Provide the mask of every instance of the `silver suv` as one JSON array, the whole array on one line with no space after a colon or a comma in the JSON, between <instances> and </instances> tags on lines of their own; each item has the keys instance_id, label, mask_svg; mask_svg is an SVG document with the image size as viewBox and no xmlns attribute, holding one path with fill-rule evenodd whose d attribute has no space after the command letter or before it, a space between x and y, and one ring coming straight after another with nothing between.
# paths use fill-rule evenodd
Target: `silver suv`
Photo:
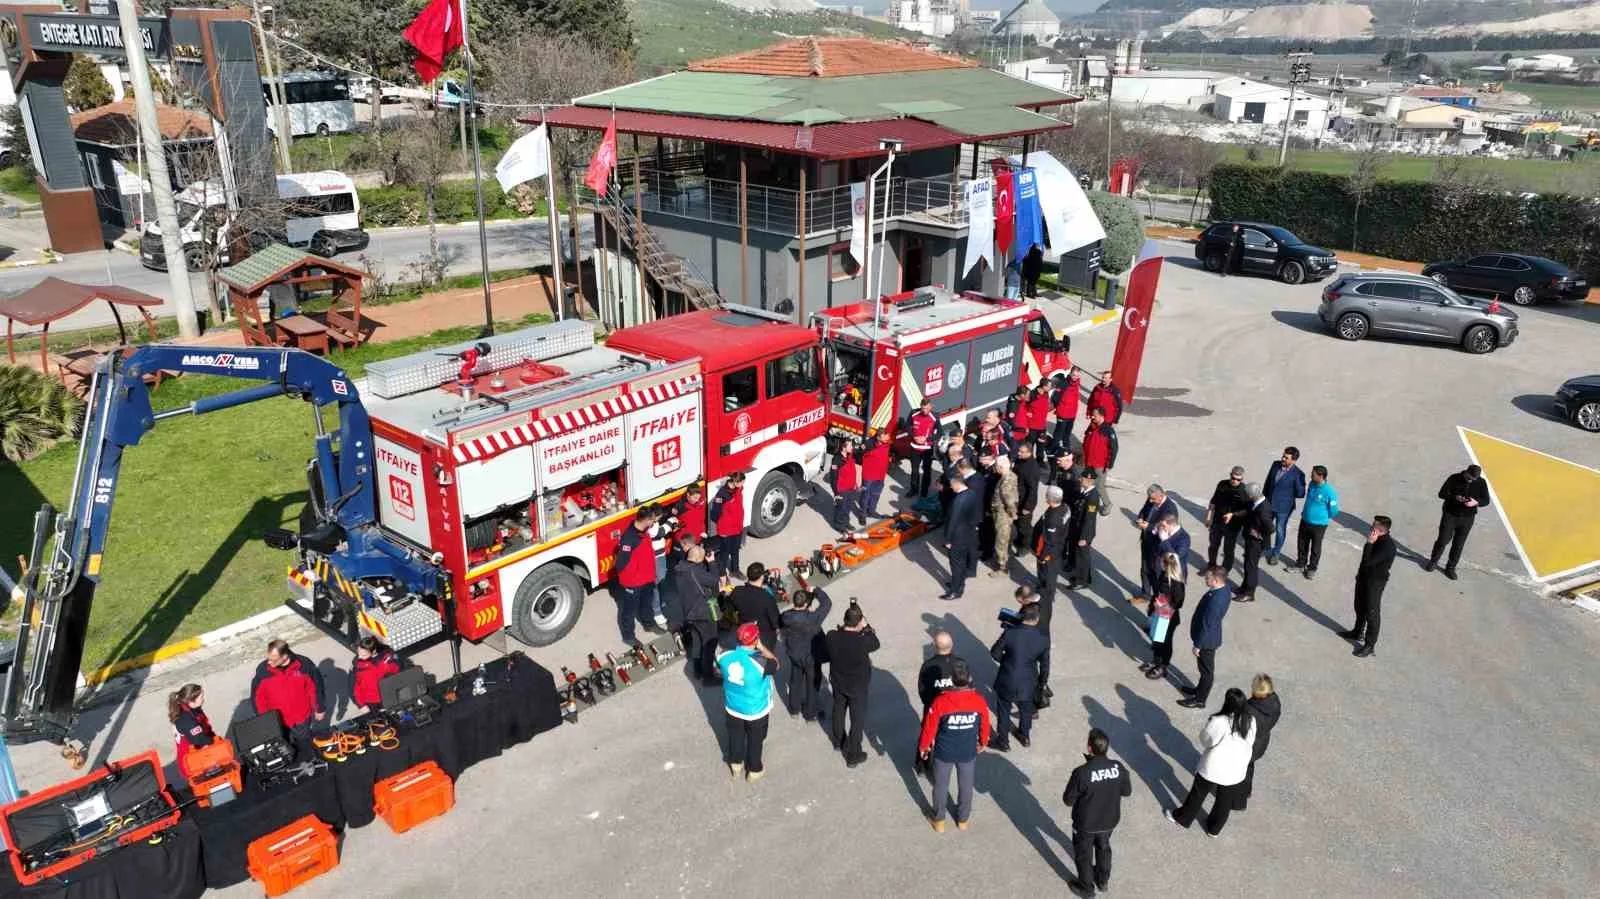
<instances>
[{"instance_id":1,"label":"silver suv","mask_svg":"<svg viewBox=\"0 0 1600 899\"><path fill-rule=\"evenodd\" d=\"M1495 301L1469 299L1425 276L1375 272L1343 275L1323 289L1318 314L1323 323L1345 340L1361 340L1370 335L1399 337L1458 344L1470 353L1481 354L1512 344L1518 333L1518 315Z\"/></svg>"}]
</instances>

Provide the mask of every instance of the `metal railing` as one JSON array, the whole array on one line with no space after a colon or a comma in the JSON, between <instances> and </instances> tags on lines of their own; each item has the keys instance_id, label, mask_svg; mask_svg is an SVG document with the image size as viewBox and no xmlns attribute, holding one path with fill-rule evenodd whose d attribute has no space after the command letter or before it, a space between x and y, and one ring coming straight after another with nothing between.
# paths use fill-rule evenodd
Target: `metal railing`
<instances>
[{"instance_id":1,"label":"metal railing","mask_svg":"<svg viewBox=\"0 0 1600 899\"><path fill-rule=\"evenodd\" d=\"M849 185L806 191L803 224L801 220L800 191L747 182L745 207L748 228L786 235L809 234L850 228L853 224ZM641 167L638 185L638 201L643 211L732 226L740 225L740 185L736 181ZM889 190L874 197L874 220L915 217L950 226L963 226L968 222L960 181L948 177L935 179L895 177ZM617 168L621 183L616 198L631 208L635 203L634 177L626 162ZM597 200L593 193L580 186L580 200L592 204Z\"/></svg>"}]
</instances>

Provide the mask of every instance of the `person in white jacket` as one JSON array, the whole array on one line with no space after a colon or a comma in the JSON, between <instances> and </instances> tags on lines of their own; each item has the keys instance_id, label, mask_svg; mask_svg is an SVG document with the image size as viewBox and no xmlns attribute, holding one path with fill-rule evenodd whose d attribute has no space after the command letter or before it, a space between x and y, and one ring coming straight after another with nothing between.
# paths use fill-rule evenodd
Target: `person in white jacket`
<instances>
[{"instance_id":1,"label":"person in white jacket","mask_svg":"<svg viewBox=\"0 0 1600 899\"><path fill-rule=\"evenodd\" d=\"M1215 791L1216 797L1204 826L1209 837L1219 836L1240 796L1253 753L1257 724L1247 705L1245 693L1236 687L1226 692L1222 708L1209 718L1200 736L1202 755L1192 786L1181 807L1164 811L1165 818L1187 829L1200 812L1207 795Z\"/></svg>"}]
</instances>

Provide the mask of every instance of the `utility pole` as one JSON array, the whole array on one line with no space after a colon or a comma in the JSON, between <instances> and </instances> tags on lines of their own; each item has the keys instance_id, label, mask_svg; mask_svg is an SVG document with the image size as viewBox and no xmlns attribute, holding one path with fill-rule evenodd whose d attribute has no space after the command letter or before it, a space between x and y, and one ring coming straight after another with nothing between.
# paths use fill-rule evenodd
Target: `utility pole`
<instances>
[{"instance_id":1,"label":"utility pole","mask_svg":"<svg viewBox=\"0 0 1600 899\"><path fill-rule=\"evenodd\" d=\"M291 137L289 133L283 84L279 77L273 53L267 41L259 0L252 0L252 11L263 64L267 71L269 88L272 98L272 117L274 124L273 131L278 152L280 168L285 174L293 172L289 144Z\"/></svg>"},{"instance_id":2,"label":"utility pole","mask_svg":"<svg viewBox=\"0 0 1600 899\"><path fill-rule=\"evenodd\" d=\"M1289 51L1286 55L1290 62L1289 95L1278 164L1282 168L1286 163L1288 144L1293 118L1297 86L1310 82L1311 63L1303 61L1315 54L1309 49L1303 48Z\"/></svg>"},{"instance_id":3,"label":"utility pole","mask_svg":"<svg viewBox=\"0 0 1600 899\"><path fill-rule=\"evenodd\" d=\"M131 76L140 136L144 146L150 148L146 159L167 268L170 292L167 305L177 322L180 335L185 338L199 337L199 329L180 232L180 228L162 136L158 124L157 109L136 11L137 4L130 2L117 3L119 23Z\"/></svg>"}]
</instances>

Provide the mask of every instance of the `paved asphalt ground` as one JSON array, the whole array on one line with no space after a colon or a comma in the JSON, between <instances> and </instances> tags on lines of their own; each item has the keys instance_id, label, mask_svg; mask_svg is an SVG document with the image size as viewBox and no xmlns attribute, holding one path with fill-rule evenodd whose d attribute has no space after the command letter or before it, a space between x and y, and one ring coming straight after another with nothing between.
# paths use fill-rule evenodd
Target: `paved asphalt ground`
<instances>
[{"instance_id":1,"label":"paved asphalt ground","mask_svg":"<svg viewBox=\"0 0 1600 899\"><path fill-rule=\"evenodd\" d=\"M818 728L777 712L767 745L768 777L754 786L731 780L719 758L720 695L695 689L677 668L643 682L564 727L464 774L454 812L400 837L378 824L347 835L340 868L296 892L307 897L370 894L402 896L1061 895L1072 868L1061 791L1091 724L1105 729L1137 779L1115 839L1117 895L1426 897L1595 895L1592 810L1600 790L1597 647L1600 619L1531 590L1498 516L1480 515L1457 583L1417 568L1433 537L1440 480L1467 463L1455 429L1461 424L1581 462L1596 459L1596 438L1543 416L1545 397L1563 379L1595 365L1596 307L1526 311L1518 344L1483 358L1451 348L1385 342L1345 343L1319 331L1314 316L1318 288L1203 275L1175 248L1162 282L1138 399L1124 420L1112 518L1104 519L1093 588L1056 600L1053 707L1039 719L1032 748L981 757L972 831L934 834L923 819L927 789L909 770L918 717L914 678L932 631L947 628L985 686L995 671L986 654L1013 581L979 576L961 602L937 601L944 558L924 540L839 581L835 600L858 596L883 640L871 696L869 763L849 771ZM1137 536L1129 521L1147 482L1160 481L1179 497L1186 527L1203 547L1199 517L1213 484L1236 462L1258 480L1285 443L1302 447L1305 465L1328 464L1346 510L1330 532L1318 580L1266 567L1259 601L1228 613L1216 693L1263 670L1275 676L1286 712L1257 774L1256 798L1216 841L1161 818L1188 788L1204 714L1179 707L1173 684L1144 680L1136 666L1148 653L1140 616L1125 601L1136 577ZM189 672L164 672L133 702L88 712L97 757L119 757L155 744L170 754L160 692L192 676L206 684L214 720L243 698L258 645L244 645ZM1385 630L1375 659L1358 660L1333 632L1350 624L1351 579L1371 515L1391 514L1402 553L1386 596ZM570 639L533 655L553 669L617 647L612 606L596 595ZM829 536L820 514L805 509L786 535L747 546L744 558L778 563ZM18 748L19 776L33 789L67 776L45 747ZM1116 330L1106 327L1075 340L1078 364L1097 369L1109 361ZM345 668L347 656L321 638L300 649ZM1178 668L1192 676L1193 660L1180 636ZM421 660L436 672L447 666L442 649ZM253 884L224 894L260 895ZM469 647L468 663L490 651Z\"/></svg>"}]
</instances>

